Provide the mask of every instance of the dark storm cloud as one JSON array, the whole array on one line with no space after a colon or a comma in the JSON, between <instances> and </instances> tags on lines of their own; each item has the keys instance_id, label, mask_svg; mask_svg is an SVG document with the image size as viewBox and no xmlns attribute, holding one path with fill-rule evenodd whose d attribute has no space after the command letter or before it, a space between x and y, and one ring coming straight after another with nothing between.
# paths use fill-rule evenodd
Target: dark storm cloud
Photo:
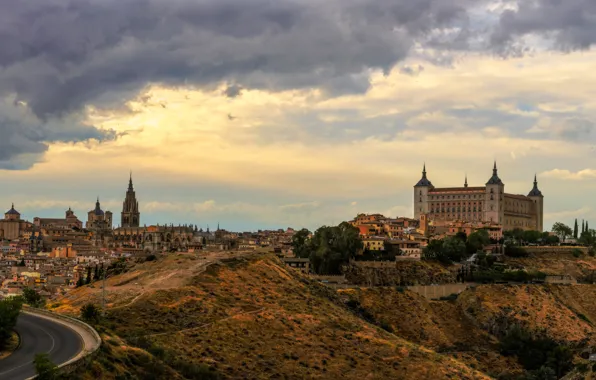
<instances>
[{"instance_id":1,"label":"dark storm cloud","mask_svg":"<svg viewBox=\"0 0 596 380\"><path fill-rule=\"evenodd\" d=\"M3 42L0 52L0 91L15 94L29 105L35 114L42 118L70 112L95 101L107 92L133 91L148 83L212 85L223 80L229 80L243 87L280 88L297 88L314 85L333 92L362 92L368 88L368 82L358 75L371 68L387 71L406 56L413 42L423 38L429 33L465 20L467 0L450 1L430 0L360 0L302 1L298 2L258 0L49 0L42 2L35 0L0 0L0 38Z\"/></svg>"},{"instance_id":2,"label":"dark storm cloud","mask_svg":"<svg viewBox=\"0 0 596 380\"><path fill-rule=\"evenodd\" d=\"M569 50L588 49L596 43L596 1L592 0L538 0L532 1L518 0L518 10L506 10L501 15L499 24L492 36L491 41L496 48L523 53L527 48L517 43L516 39L521 36L535 34L554 39L555 47L562 50Z\"/></svg>"},{"instance_id":3,"label":"dark storm cloud","mask_svg":"<svg viewBox=\"0 0 596 380\"><path fill-rule=\"evenodd\" d=\"M19 104L5 102L0 104L0 169L6 169L15 170L28 168L40 159L48 148L48 143L62 141L75 142L86 141L92 139L103 141L116 138L116 132L109 130L100 130L94 127L80 123L76 116L49 120L43 122Z\"/></svg>"}]
</instances>

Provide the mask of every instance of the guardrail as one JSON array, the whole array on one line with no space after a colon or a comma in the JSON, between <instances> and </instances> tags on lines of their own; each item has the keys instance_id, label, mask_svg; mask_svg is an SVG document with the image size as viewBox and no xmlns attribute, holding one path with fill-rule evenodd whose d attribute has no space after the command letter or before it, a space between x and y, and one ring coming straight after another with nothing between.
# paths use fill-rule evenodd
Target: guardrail
<instances>
[{"instance_id":1,"label":"guardrail","mask_svg":"<svg viewBox=\"0 0 596 380\"><path fill-rule=\"evenodd\" d=\"M69 373L85 358L96 353L102 344L102 339L96 330L86 323L80 320L46 310L34 308L24 305L23 308L23 312L48 318L58 320L65 324L73 325L83 330L88 333L91 340L91 342L83 336L81 336L83 343L83 350L77 355L66 362L58 365L59 370L64 373ZM81 335L77 329L72 329L80 335ZM35 379L37 375L28 379Z\"/></svg>"}]
</instances>

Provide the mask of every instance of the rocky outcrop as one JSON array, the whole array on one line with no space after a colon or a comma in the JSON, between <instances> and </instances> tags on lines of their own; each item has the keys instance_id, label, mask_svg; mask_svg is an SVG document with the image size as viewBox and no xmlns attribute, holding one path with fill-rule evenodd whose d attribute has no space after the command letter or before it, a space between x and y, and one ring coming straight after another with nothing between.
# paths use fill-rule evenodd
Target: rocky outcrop
<instances>
[{"instance_id":1,"label":"rocky outcrop","mask_svg":"<svg viewBox=\"0 0 596 380\"><path fill-rule=\"evenodd\" d=\"M344 268L344 274L349 283L364 286L400 286L423 285L452 283L456 282L456 273L449 270L437 263L422 262L414 261L406 262L390 262L385 263L373 262L354 262Z\"/></svg>"}]
</instances>

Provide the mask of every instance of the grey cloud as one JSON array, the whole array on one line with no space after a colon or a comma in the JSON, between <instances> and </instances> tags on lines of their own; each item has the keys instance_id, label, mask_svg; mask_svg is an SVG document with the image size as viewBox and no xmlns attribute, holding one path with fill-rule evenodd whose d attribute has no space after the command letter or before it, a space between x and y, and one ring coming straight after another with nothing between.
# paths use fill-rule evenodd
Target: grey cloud
<instances>
[{"instance_id":1,"label":"grey cloud","mask_svg":"<svg viewBox=\"0 0 596 380\"><path fill-rule=\"evenodd\" d=\"M30 113L23 107L18 104L5 102L0 104L0 132L2 136L0 140L0 169L16 170L28 168L41 159L48 148L48 143L61 141L78 142L93 139L103 141L116 138L116 133L110 130L106 131L78 122L77 117L71 117L59 119L54 119L43 122Z\"/></svg>"},{"instance_id":2,"label":"grey cloud","mask_svg":"<svg viewBox=\"0 0 596 380\"><path fill-rule=\"evenodd\" d=\"M230 98L234 98L240 95L243 89L242 86L241 86L234 84L235 85L230 85L224 90L224 94L228 97Z\"/></svg>"},{"instance_id":3,"label":"grey cloud","mask_svg":"<svg viewBox=\"0 0 596 380\"><path fill-rule=\"evenodd\" d=\"M400 71L401 73L406 75L415 76L419 75L423 70L424 72L424 68L422 65L410 66L406 65L402 67L401 66Z\"/></svg>"},{"instance_id":4,"label":"grey cloud","mask_svg":"<svg viewBox=\"0 0 596 380\"><path fill-rule=\"evenodd\" d=\"M518 37L527 35L536 34L553 39L554 47L563 50L569 50L588 49L596 43L596 3L592 0L537 0L533 1L517 0L517 10L506 10L501 15L499 23L491 38L491 42L496 49L517 54L523 54L528 48L519 42Z\"/></svg>"},{"instance_id":5,"label":"grey cloud","mask_svg":"<svg viewBox=\"0 0 596 380\"><path fill-rule=\"evenodd\" d=\"M189 82L196 85L209 86L223 80L229 80L241 86L277 89L317 86L335 93L366 91L369 84L359 75L370 69L380 69L386 72L407 55L413 43L433 31L461 24L466 17L466 7L472 0L441 1L437 0L397 0L338 0L322 1L306 0L301 2L256 0L168 0L49 0L42 2L34 0L0 0L0 38L3 42L0 58L0 92L15 94L29 105L35 114L42 118L71 112L97 100L106 93L135 91L149 82L176 85Z\"/></svg>"}]
</instances>

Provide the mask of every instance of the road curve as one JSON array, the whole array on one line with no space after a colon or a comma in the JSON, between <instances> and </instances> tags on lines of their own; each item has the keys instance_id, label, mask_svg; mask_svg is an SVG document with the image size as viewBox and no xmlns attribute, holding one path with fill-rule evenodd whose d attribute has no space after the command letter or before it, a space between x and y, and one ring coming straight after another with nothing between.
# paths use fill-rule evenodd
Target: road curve
<instances>
[{"instance_id":1,"label":"road curve","mask_svg":"<svg viewBox=\"0 0 596 380\"><path fill-rule=\"evenodd\" d=\"M81 337L78 333L64 325L64 324L30 314L22 313L19 317L16 328L16 330L20 337L20 346L9 356L4 359L0 360L0 380L23 380L31 377L36 374L32 363L35 355L39 353L48 353L52 361L58 365L64 363L78 354L83 348L83 342Z\"/></svg>"}]
</instances>

